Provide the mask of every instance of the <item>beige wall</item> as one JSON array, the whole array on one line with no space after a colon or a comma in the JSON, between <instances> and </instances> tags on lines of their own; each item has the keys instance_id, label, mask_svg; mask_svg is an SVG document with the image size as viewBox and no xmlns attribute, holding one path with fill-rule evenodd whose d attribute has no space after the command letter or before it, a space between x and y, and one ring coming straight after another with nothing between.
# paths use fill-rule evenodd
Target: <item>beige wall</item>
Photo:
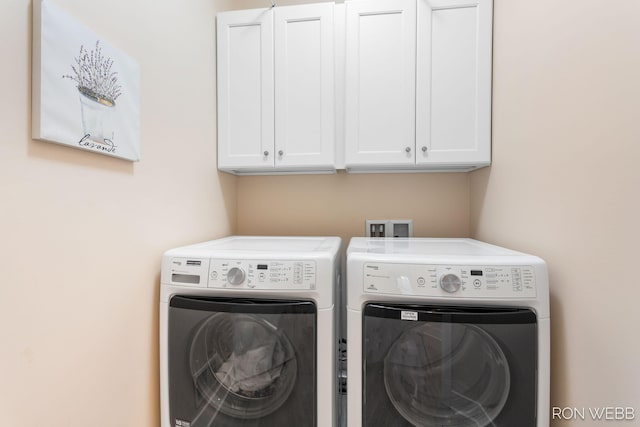
<instances>
[{"instance_id":1,"label":"beige wall","mask_svg":"<svg viewBox=\"0 0 640 427\"><path fill-rule=\"evenodd\" d=\"M640 252L640 165L640 1L624 0L608 3L591 0L554 1L496 0L494 26L493 167L471 174L472 234L481 239L537 254L546 259L550 267L552 316L552 407L635 406L637 424L640 419L640 343L638 339L640 288L637 269ZM554 425L594 425L589 420Z\"/></svg>"},{"instance_id":2,"label":"beige wall","mask_svg":"<svg viewBox=\"0 0 640 427\"><path fill-rule=\"evenodd\" d=\"M464 174L348 174L341 172L334 175L317 175L250 177L238 177L238 209L237 224L239 234L329 235L339 235L347 244L349 237L365 235L365 219L413 219L414 236L467 236L469 229L469 176Z\"/></svg>"},{"instance_id":3,"label":"beige wall","mask_svg":"<svg viewBox=\"0 0 640 427\"><path fill-rule=\"evenodd\" d=\"M31 0L15 0L0 4L0 227L0 425L21 427L64 426L159 426L158 352L157 347L159 270L162 251L175 246L230 234L235 227L235 178L215 172L215 84L214 17L217 8L233 8L234 1L189 0L188 4L180 0L141 1L119 0L55 0L56 4L138 61L141 68L141 162L134 163L30 139Z\"/></svg>"}]
</instances>

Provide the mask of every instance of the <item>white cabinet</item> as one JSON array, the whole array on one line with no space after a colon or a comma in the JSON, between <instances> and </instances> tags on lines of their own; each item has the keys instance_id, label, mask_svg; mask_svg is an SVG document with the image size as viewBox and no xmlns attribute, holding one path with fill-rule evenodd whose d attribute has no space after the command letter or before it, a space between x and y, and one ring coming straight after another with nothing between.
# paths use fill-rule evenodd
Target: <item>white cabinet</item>
<instances>
[{"instance_id":1,"label":"white cabinet","mask_svg":"<svg viewBox=\"0 0 640 427\"><path fill-rule=\"evenodd\" d=\"M303 168L326 170L335 169L335 101L334 78L333 4L324 3L299 6L279 7L275 9L275 133L276 165L290 169Z\"/></svg>"},{"instance_id":2,"label":"white cabinet","mask_svg":"<svg viewBox=\"0 0 640 427\"><path fill-rule=\"evenodd\" d=\"M416 164L425 166L434 165L465 167L486 166L491 162L491 81L492 59L492 0L418 0L417 21L418 30L417 47L416 136Z\"/></svg>"},{"instance_id":3,"label":"white cabinet","mask_svg":"<svg viewBox=\"0 0 640 427\"><path fill-rule=\"evenodd\" d=\"M351 0L343 4L321 3L219 13L217 21L218 47L218 169L237 174L266 173L320 173L342 168L352 171L466 171L491 164L491 142L492 0Z\"/></svg>"},{"instance_id":4,"label":"white cabinet","mask_svg":"<svg viewBox=\"0 0 640 427\"><path fill-rule=\"evenodd\" d=\"M335 116L333 3L323 3L266 9L218 13L218 169L234 173L335 172Z\"/></svg>"},{"instance_id":5,"label":"white cabinet","mask_svg":"<svg viewBox=\"0 0 640 427\"><path fill-rule=\"evenodd\" d=\"M346 42L347 46L346 71L346 118L345 163L348 170L470 170L490 164L492 0L358 0L347 2Z\"/></svg>"},{"instance_id":6,"label":"white cabinet","mask_svg":"<svg viewBox=\"0 0 640 427\"><path fill-rule=\"evenodd\" d=\"M217 36L218 160L218 168L225 170L246 170L274 167L274 74L273 41L273 10L245 10L221 13L217 17Z\"/></svg>"},{"instance_id":7,"label":"white cabinet","mask_svg":"<svg viewBox=\"0 0 640 427\"><path fill-rule=\"evenodd\" d=\"M347 167L381 165L414 165L415 139L416 13L416 0L368 0L346 2L346 27L345 148L345 162Z\"/></svg>"}]
</instances>

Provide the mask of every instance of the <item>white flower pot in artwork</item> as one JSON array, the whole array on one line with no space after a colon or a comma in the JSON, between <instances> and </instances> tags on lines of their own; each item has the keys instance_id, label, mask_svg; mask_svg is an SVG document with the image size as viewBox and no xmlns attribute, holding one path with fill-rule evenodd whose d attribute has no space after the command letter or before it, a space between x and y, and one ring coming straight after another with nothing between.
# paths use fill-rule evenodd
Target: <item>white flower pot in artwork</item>
<instances>
[{"instance_id":1,"label":"white flower pot in artwork","mask_svg":"<svg viewBox=\"0 0 640 427\"><path fill-rule=\"evenodd\" d=\"M81 105L82 119L84 135L93 141L100 143L106 143L111 144L114 137L113 125L114 121L115 105L105 100L88 96L81 92L79 93Z\"/></svg>"}]
</instances>

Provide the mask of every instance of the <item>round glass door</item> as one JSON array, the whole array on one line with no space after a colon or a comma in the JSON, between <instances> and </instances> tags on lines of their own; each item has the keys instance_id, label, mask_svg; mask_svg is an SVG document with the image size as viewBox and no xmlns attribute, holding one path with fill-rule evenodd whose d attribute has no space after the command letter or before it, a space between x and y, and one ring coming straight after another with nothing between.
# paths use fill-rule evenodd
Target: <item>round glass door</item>
<instances>
[{"instance_id":1,"label":"round glass door","mask_svg":"<svg viewBox=\"0 0 640 427\"><path fill-rule=\"evenodd\" d=\"M430 425L464 427L484 427L492 423L504 406L510 390L510 373L506 357L499 345L490 335L478 326L464 323L450 323L428 322L407 330L393 343L384 360L384 382L387 393L394 407L407 421L415 426L425 426Z\"/></svg>"},{"instance_id":2,"label":"round glass door","mask_svg":"<svg viewBox=\"0 0 640 427\"><path fill-rule=\"evenodd\" d=\"M285 334L270 323L256 315L231 313L216 313L204 321L198 328L192 341L190 352L190 370L195 386L208 404L223 413L236 418L251 419L263 417L275 411L287 400L296 382L297 364L295 352L291 343Z\"/></svg>"}]
</instances>

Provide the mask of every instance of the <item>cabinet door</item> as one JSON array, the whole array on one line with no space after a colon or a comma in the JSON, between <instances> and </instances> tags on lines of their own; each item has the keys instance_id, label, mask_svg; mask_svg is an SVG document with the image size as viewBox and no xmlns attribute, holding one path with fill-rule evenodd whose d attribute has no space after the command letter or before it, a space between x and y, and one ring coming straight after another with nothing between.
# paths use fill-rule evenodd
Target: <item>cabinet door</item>
<instances>
[{"instance_id":1,"label":"cabinet door","mask_svg":"<svg viewBox=\"0 0 640 427\"><path fill-rule=\"evenodd\" d=\"M305 168L334 169L335 147L335 112L333 20L333 3L322 3L296 6L276 7L275 12L275 163L277 168Z\"/></svg>"},{"instance_id":2,"label":"cabinet door","mask_svg":"<svg viewBox=\"0 0 640 427\"><path fill-rule=\"evenodd\" d=\"M226 12L217 15L217 26L218 120L218 165L219 169L236 170L274 167L274 98L273 53L273 9L261 9Z\"/></svg>"},{"instance_id":3,"label":"cabinet door","mask_svg":"<svg viewBox=\"0 0 640 427\"><path fill-rule=\"evenodd\" d=\"M346 2L346 46L345 115L346 139L345 163L348 168L368 165L391 166L413 165L415 161L415 141L416 5L415 0L379 0L357 1Z\"/></svg>"},{"instance_id":4,"label":"cabinet door","mask_svg":"<svg viewBox=\"0 0 640 427\"><path fill-rule=\"evenodd\" d=\"M417 55L416 164L464 165L469 164L485 165L490 163L491 117L491 92L492 0L418 0Z\"/></svg>"}]
</instances>

